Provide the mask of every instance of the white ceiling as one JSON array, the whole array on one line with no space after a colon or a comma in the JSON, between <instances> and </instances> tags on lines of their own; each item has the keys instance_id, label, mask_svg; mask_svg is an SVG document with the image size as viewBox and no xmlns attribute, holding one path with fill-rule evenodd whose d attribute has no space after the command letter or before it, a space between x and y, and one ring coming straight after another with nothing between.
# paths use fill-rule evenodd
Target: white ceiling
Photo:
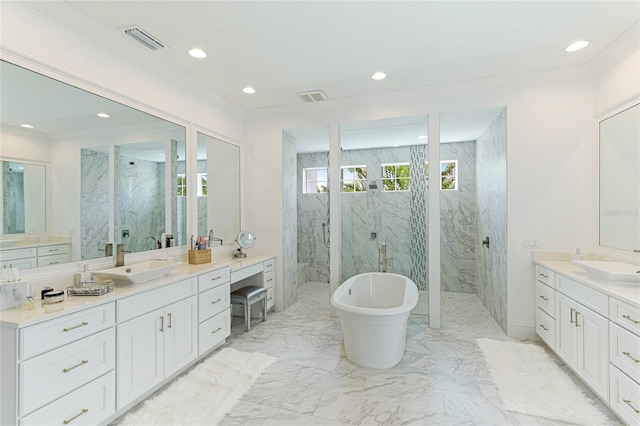
<instances>
[{"instance_id":1,"label":"white ceiling","mask_svg":"<svg viewBox=\"0 0 640 426\"><path fill-rule=\"evenodd\" d=\"M149 71L170 79L181 75L243 108L255 108L302 103L295 93L319 89L332 99L401 90L510 74L588 64L640 18L640 1L278 1L80 1L41 3L65 23L78 28ZM125 35L122 29L137 24L168 46L152 52ZM590 39L592 44L582 51L567 54L563 48L575 39ZM196 46L206 50L208 57L199 61L187 55L187 50ZM374 82L368 77L378 69L387 72L389 78ZM240 91L246 85L254 86L258 93L247 95Z\"/></svg>"},{"instance_id":2,"label":"white ceiling","mask_svg":"<svg viewBox=\"0 0 640 426\"><path fill-rule=\"evenodd\" d=\"M602 53L620 39L639 40L640 1L252 1L36 1L32 5L79 34L168 82L214 102L222 98L244 109L302 104L296 93L321 89L331 100L538 71L593 64ZM441 140L474 140L500 110L462 112L441 117ZM123 29L138 25L166 45L164 49L152 51L126 36ZM588 39L592 42L585 50L568 54L562 49L575 39ZM407 135L426 132L426 126L419 122L410 126L399 124ZM349 124L342 127L343 144L352 136L372 134L361 129L349 131ZM196 46L205 50L209 57L199 60L189 57L186 51ZM372 81L369 76L380 69L389 75L384 81ZM254 86L258 93L247 95L240 90L247 85ZM393 128L392 122L377 122L374 127ZM303 129L297 129L299 138L305 139Z\"/></svg>"}]
</instances>

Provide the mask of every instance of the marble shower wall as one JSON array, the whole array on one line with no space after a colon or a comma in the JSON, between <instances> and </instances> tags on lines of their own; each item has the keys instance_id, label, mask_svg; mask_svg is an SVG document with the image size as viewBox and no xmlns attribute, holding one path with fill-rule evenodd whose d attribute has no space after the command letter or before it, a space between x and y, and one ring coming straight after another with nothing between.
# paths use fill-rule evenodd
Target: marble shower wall
<instances>
[{"instance_id":1,"label":"marble shower wall","mask_svg":"<svg viewBox=\"0 0 640 426\"><path fill-rule=\"evenodd\" d=\"M148 161L122 156L119 151L119 146L115 146L115 206L115 242L127 244L126 249L136 252L149 249L145 245L145 239L150 236L159 238L162 233L166 232L165 225L165 163ZM131 235L127 238L122 238L122 230L129 230Z\"/></svg>"},{"instance_id":2,"label":"marble shower wall","mask_svg":"<svg viewBox=\"0 0 640 426\"><path fill-rule=\"evenodd\" d=\"M283 134L283 179L283 272L283 304L285 309L293 304L297 299L298 284L297 277L298 270L297 235L298 222L297 213L297 200L298 198L296 188L297 176L296 139L290 134L285 131Z\"/></svg>"},{"instance_id":3,"label":"marble shower wall","mask_svg":"<svg viewBox=\"0 0 640 426\"><path fill-rule=\"evenodd\" d=\"M477 263L477 295L492 316L505 332L507 331L507 224L506 185L507 181L506 166L506 110L504 110L490 125L476 142L476 151L478 165L476 174L477 190L477 241L483 240L485 236L490 236L490 249L478 248Z\"/></svg>"},{"instance_id":4,"label":"marble shower wall","mask_svg":"<svg viewBox=\"0 0 640 426\"><path fill-rule=\"evenodd\" d=\"M297 225L297 261L305 266L301 270L306 280L316 282L329 282L329 248L325 247L322 224L325 224L328 239L328 211L329 193L303 194L303 169L313 167L327 167L328 151L318 153L297 154Z\"/></svg>"},{"instance_id":5,"label":"marble shower wall","mask_svg":"<svg viewBox=\"0 0 640 426\"><path fill-rule=\"evenodd\" d=\"M7 234L22 233L26 232L25 227L24 194L24 174L13 171L11 171L11 163L8 161L2 161L3 209L3 233Z\"/></svg>"},{"instance_id":6,"label":"marble shower wall","mask_svg":"<svg viewBox=\"0 0 640 426\"><path fill-rule=\"evenodd\" d=\"M340 206L342 226L341 253L341 282L354 275L365 272L378 271L378 251L382 242L387 244L387 257L393 259L393 265L387 271L411 277L412 258L411 253L411 192L382 192L382 163L410 162L411 156L410 147L406 147L347 150L342 151L341 160L342 166L355 165L366 165L368 183L376 182L378 189L368 189L363 193L340 193ZM415 260L427 262L427 258Z\"/></svg>"},{"instance_id":7,"label":"marble shower wall","mask_svg":"<svg viewBox=\"0 0 640 426\"><path fill-rule=\"evenodd\" d=\"M441 205L441 291L464 293L476 293L476 187L475 175L476 165L476 151L475 142L459 142L441 144L441 161L458 160L458 190L447 190L441 191L440 201ZM434 184L439 184L434 175L430 180ZM436 168L430 168L430 173L436 172Z\"/></svg>"},{"instance_id":8,"label":"marble shower wall","mask_svg":"<svg viewBox=\"0 0 640 426\"><path fill-rule=\"evenodd\" d=\"M109 153L102 151L96 151L88 149L81 149L81 232L81 253L82 259L92 259L105 256L105 244L111 240L109 233Z\"/></svg>"}]
</instances>

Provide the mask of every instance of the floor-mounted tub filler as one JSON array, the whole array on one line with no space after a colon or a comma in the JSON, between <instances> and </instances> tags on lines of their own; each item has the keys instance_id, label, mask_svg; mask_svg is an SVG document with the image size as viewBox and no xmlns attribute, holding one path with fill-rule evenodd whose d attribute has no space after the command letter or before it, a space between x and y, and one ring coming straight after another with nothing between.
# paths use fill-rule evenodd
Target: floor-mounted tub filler
<instances>
[{"instance_id":1,"label":"floor-mounted tub filler","mask_svg":"<svg viewBox=\"0 0 640 426\"><path fill-rule=\"evenodd\" d=\"M398 364L402 358L405 350L407 321L411 311L418 303L418 291L414 282L408 278L397 274L372 272L357 275L350 278L337 288L332 297L332 304L336 309L341 323L346 356L352 362L360 366L379 369L390 368Z\"/></svg>"}]
</instances>

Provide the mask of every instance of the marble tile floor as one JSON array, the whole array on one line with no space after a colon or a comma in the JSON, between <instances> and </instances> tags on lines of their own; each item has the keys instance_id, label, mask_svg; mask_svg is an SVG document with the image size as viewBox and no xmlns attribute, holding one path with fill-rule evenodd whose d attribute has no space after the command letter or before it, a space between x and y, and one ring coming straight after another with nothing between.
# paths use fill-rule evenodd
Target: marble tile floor
<instances>
[{"instance_id":1,"label":"marble tile floor","mask_svg":"<svg viewBox=\"0 0 640 426\"><path fill-rule=\"evenodd\" d=\"M367 369L351 364L344 355L339 320L329 317L329 283L304 283L298 291L298 301L286 311L270 313L266 322L257 324L245 334L242 318L234 317L231 336L227 340L226 346L245 351L259 351L277 357L278 361L267 370L250 390L221 422L222 426L285 425L547 425L564 424L548 418L530 416L504 410L474 339L481 337L509 340L473 294L442 293L442 329L428 329L428 317L414 314L409 319L406 352L400 364L393 368L384 370ZM595 406L608 414L608 425L621 423L598 398L573 377Z\"/></svg>"}]
</instances>

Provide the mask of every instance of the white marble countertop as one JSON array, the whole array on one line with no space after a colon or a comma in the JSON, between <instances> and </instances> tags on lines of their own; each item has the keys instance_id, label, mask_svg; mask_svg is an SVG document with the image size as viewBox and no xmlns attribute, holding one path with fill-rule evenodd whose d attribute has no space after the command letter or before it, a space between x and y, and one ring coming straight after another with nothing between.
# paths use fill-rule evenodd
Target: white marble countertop
<instances>
[{"instance_id":1,"label":"white marble countertop","mask_svg":"<svg viewBox=\"0 0 640 426\"><path fill-rule=\"evenodd\" d=\"M617 299L624 301L640 308L640 286L636 284L618 284L609 282L595 278L587 273L582 267L569 261L553 260L538 260L534 263L565 276L579 281L587 286Z\"/></svg>"},{"instance_id":2,"label":"white marble countertop","mask_svg":"<svg viewBox=\"0 0 640 426\"><path fill-rule=\"evenodd\" d=\"M182 261L177 267L161 278L133 285L116 285L113 291L101 296L67 296L65 287L65 297L63 302L52 304L43 304L38 295L33 295L36 299L36 308L31 310L25 310L18 308L0 311L0 327L20 328L36 324L40 322L76 312L91 307L112 302L122 298L134 295L156 287L186 279L221 268L230 267L231 271L239 270L262 262L275 256L253 256L241 259L229 258L214 260L210 263L194 265Z\"/></svg>"}]
</instances>

